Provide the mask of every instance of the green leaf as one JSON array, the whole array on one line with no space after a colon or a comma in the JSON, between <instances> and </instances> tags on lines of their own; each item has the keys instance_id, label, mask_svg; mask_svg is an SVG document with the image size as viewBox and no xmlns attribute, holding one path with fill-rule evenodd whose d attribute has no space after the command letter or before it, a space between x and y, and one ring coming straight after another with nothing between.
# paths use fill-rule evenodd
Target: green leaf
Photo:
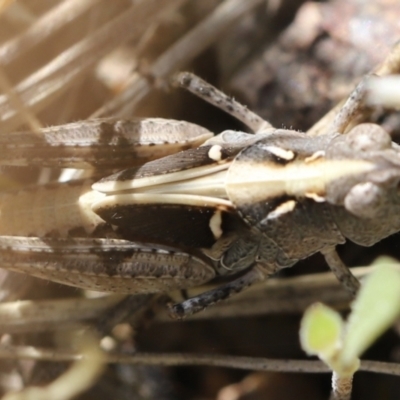
<instances>
[{"instance_id":1,"label":"green leaf","mask_svg":"<svg viewBox=\"0 0 400 400\"><path fill-rule=\"evenodd\" d=\"M321 359L329 358L338 348L340 344L343 328L343 321L340 315L332 309L320 303L316 303L307 309L302 319L300 331L300 339L302 347L309 355L318 355Z\"/></svg>"},{"instance_id":2,"label":"green leaf","mask_svg":"<svg viewBox=\"0 0 400 400\"><path fill-rule=\"evenodd\" d=\"M352 310L347 323L345 337L341 354L341 361L344 365L351 364L355 358L357 358L387 329L393 324L400 312L400 272L387 263L391 261L392 264L396 261L387 258L376 261L377 267L365 280L356 299L352 305Z\"/></svg>"}]
</instances>

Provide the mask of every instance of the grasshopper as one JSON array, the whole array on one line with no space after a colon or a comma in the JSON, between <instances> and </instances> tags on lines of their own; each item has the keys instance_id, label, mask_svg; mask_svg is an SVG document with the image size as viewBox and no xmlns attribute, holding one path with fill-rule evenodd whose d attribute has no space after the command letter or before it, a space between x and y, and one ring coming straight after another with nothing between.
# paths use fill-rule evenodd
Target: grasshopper
<instances>
[{"instance_id":1,"label":"grasshopper","mask_svg":"<svg viewBox=\"0 0 400 400\"><path fill-rule=\"evenodd\" d=\"M86 289L133 294L165 292L199 286L218 276L232 276L230 281L181 303L169 306L173 317L183 317L199 311L317 252L321 252L337 277L354 294L360 285L337 255L335 247L349 239L363 246L369 246L400 230L400 220L393 217L400 214L400 149L382 128L373 124L360 124L344 135L333 129L320 136L310 137L300 132L275 128L240 104L191 74L183 73L178 76L179 84L231 114L246 124L255 134L227 130L215 136L204 128L187 122L158 119L123 121L108 119L92 120L43 129L40 133L22 132L0 137L0 163L83 168L88 166L111 173L106 177L29 187L0 195L0 264L3 268Z\"/></svg>"}]
</instances>

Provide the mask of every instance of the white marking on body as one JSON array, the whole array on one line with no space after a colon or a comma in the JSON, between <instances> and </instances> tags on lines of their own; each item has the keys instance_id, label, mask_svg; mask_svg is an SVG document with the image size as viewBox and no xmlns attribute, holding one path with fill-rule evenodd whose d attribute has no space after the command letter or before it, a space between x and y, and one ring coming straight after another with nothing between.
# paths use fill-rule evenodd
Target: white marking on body
<instances>
[{"instance_id":1,"label":"white marking on body","mask_svg":"<svg viewBox=\"0 0 400 400\"><path fill-rule=\"evenodd\" d=\"M294 210L294 209L296 205L296 201L294 200L290 200L283 203L276 207L273 211L268 214L267 219L273 219L277 218Z\"/></svg>"},{"instance_id":2,"label":"white marking on body","mask_svg":"<svg viewBox=\"0 0 400 400\"><path fill-rule=\"evenodd\" d=\"M200 167L159 175L154 175L142 178L135 177L132 179L120 181L113 175L92 185L93 190L108 193L117 192L125 190L135 189L159 185L163 185L167 183L191 180L198 177L215 174L220 171L228 169L231 163L229 162L212 165L207 165Z\"/></svg>"},{"instance_id":3,"label":"white marking on body","mask_svg":"<svg viewBox=\"0 0 400 400\"><path fill-rule=\"evenodd\" d=\"M211 231L213 235L216 240L220 238L223 232L221 227L222 221L222 215L221 211L217 210L213 215L210 220L209 225Z\"/></svg>"},{"instance_id":4,"label":"white marking on body","mask_svg":"<svg viewBox=\"0 0 400 400\"><path fill-rule=\"evenodd\" d=\"M326 201L326 199L318 194L313 192L307 192L306 194L305 192L305 197L309 198L317 202L321 203Z\"/></svg>"},{"instance_id":5,"label":"white marking on body","mask_svg":"<svg viewBox=\"0 0 400 400\"><path fill-rule=\"evenodd\" d=\"M104 222L99 216L92 211L92 204L104 198L105 196L104 194L93 190L89 190L81 194L78 200L77 205L79 212L79 224L75 226L83 226L86 232L91 233L96 229L96 227Z\"/></svg>"},{"instance_id":6,"label":"white marking on body","mask_svg":"<svg viewBox=\"0 0 400 400\"><path fill-rule=\"evenodd\" d=\"M210 149L208 153L208 157L213 160L218 162L222 160L222 151L221 153L222 147L219 145L213 145Z\"/></svg>"},{"instance_id":7,"label":"white marking on body","mask_svg":"<svg viewBox=\"0 0 400 400\"><path fill-rule=\"evenodd\" d=\"M314 153L309 157L305 158L305 163L309 163L321 158L325 157L325 151L323 150L319 150Z\"/></svg>"},{"instance_id":8,"label":"white marking on body","mask_svg":"<svg viewBox=\"0 0 400 400\"><path fill-rule=\"evenodd\" d=\"M295 153L294 152L290 150L286 150L280 147L276 146L265 146L264 148L275 156L285 160L290 161L294 159L295 155Z\"/></svg>"},{"instance_id":9,"label":"white marking on body","mask_svg":"<svg viewBox=\"0 0 400 400\"><path fill-rule=\"evenodd\" d=\"M209 207L216 208L220 210L228 210L234 207L228 200L204 196L189 195L161 194L128 193L130 194L120 194L107 196L97 201L93 202L91 209L95 212L98 212L105 208L137 204L179 204L188 205L196 207Z\"/></svg>"}]
</instances>

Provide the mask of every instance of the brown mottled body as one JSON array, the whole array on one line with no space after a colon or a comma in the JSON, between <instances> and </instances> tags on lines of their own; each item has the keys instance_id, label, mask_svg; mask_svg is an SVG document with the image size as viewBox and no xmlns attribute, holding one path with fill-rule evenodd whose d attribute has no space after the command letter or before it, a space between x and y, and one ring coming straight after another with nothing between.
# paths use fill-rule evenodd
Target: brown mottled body
<instances>
[{"instance_id":1,"label":"brown mottled body","mask_svg":"<svg viewBox=\"0 0 400 400\"><path fill-rule=\"evenodd\" d=\"M137 134L131 143L136 160L147 159L146 163L113 174L97 182L83 181L25 189L19 192L2 194L0 198L0 260L2 267L82 288L125 293L152 293L186 288L208 282L217 275L233 275L233 281L174 306L171 310L174 316L184 316L198 311L241 290L314 253L321 252L336 275L351 292L356 292L359 284L342 262L335 251L335 246L347 238L366 247L400 230L400 222L391 216L400 213L400 199L397 188L400 177L400 149L380 127L370 124L358 125L345 136L333 131L317 137L309 137L303 133L273 128L265 121L189 73L180 77L182 85L246 122L257 132L253 135L242 132L226 131L212 138L208 131L188 123L164 120L142 120L133 131ZM66 164L73 166L85 159L78 149L85 140L85 134L75 134L71 144L62 132L72 130L73 124L44 131L44 138L51 130L60 142L54 147L64 152ZM125 159L125 148L118 145L123 128L133 123L113 121L110 125L117 134L113 140L112 135L105 141L111 147L112 157L108 159L95 150L89 163L108 168L112 159L120 166L119 153ZM95 122L93 143L103 144L98 135L104 122ZM26 141L34 152L36 137ZM346 106L357 112L357 105L351 102ZM140 132L138 126L151 128ZM157 147L160 143L160 153L153 152ZM90 144L84 151L93 152ZM51 140L43 138L46 142L51 147ZM186 140L186 128L190 131ZM29 238L30 234L41 238Z\"/></svg>"}]
</instances>

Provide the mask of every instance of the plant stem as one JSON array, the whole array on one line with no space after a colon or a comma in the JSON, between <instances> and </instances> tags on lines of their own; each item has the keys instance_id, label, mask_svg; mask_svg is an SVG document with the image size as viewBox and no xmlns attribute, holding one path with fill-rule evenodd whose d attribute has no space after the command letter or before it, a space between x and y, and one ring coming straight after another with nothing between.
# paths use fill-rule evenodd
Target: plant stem
<instances>
[{"instance_id":1,"label":"plant stem","mask_svg":"<svg viewBox=\"0 0 400 400\"><path fill-rule=\"evenodd\" d=\"M332 377L332 390L330 400L350 400L351 396L352 388L353 375L344 377L339 375L335 372L333 372Z\"/></svg>"}]
</instances>

